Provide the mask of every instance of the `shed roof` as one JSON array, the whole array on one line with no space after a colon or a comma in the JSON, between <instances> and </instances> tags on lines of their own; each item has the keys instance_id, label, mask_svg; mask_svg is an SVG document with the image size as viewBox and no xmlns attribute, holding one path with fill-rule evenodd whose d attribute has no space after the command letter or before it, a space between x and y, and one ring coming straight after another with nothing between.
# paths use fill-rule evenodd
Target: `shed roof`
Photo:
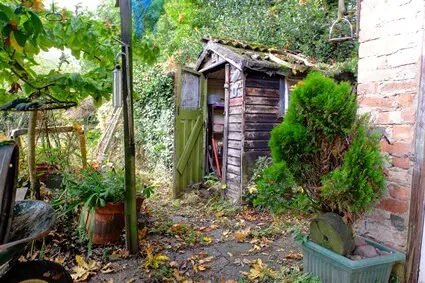
<instances>
[{"instance_id":1,"label":"shed roof","mask_svg":"<svg viewBox=\"0 0 425 283\"><path fill-rule=\"evenodd\" d=\"M299 53L285 50L280 50L256 44L248 43L240 41L223 39L203 38L203 40L206 44L196 63L195 70L200 71L202 64L211 51L217 54L226 61L230 63L240 70L249 69L266 73L270 75L277 74L286 75L284 76L306 73L315 65L308 60L308 59Z\"/></svg>"}]
</instances>

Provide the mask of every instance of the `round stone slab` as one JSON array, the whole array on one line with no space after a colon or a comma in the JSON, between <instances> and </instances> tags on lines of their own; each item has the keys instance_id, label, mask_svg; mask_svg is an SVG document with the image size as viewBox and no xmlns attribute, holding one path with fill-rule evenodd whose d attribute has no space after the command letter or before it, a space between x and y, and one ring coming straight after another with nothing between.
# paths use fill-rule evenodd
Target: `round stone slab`
<instances>
[{"instance_id":1,"label":"round stone slab","mask_svg":"<svg viewBox=\"0 0 425 283\"><path fill-rule=\"evenodd\" d=\"M346 223L344 221L342 217L334 213L325 213L312 220L310 224L310 239L315 243L342 255L346 255L350 253L354 250L355 246L355 239L351 227Z\"/></svg>"}]
</instances>

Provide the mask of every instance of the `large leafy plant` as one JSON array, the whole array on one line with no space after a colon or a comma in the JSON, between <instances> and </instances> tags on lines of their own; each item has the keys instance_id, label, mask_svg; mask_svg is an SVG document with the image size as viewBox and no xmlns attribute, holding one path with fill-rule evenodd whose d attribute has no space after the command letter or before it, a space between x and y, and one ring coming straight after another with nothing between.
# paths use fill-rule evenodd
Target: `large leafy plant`
<instances>
[{"instance_id":1,"label":"large leafy plant","mask_svg":"<svg viewBox=\"0 0 425 283\"><path fill-rule=\"evenodd\" d=\"M78 207L81 207L81 211L78 231L81 239L87 236L89 240L88 244L89 254L91 253L92 239L92 235L94 227L94 216L89 224L87 222L88 214L94 215L96 208L103 207L108 203L124 203L125 181L124 172L119 172L112 170L101 172L92 167L89 167L77 172L71 172L64 175L63 184L65 188L66 204L63 213L64 214L74 210ZM138 180L137 190L139 195L144 197L149 198L153 191L153 187L144 185ZM56 205L64 202L61 200L57 200ZM90 227L87 232L86 226Z\"/></svg>"},{"instance_id":2,"label":"large leafy plant","mask_svg":"<svg viewBox=\"0 0 425 283\"><path fill-rule=\"evenodd\" d=\"M352 95L350 86L346 83L339 84L319 73L312 73L294 89L291 95L291 102L283 123L273 129L269 144L271 151L275 168L281 167L280 171L288 170L289 175L282 174L282 178L288 179L292 176L297 185L302 187L315 209L322 212L334 212L346 218L348 222L353 222L370 208L371 204L375 203L383 193L385 188L384 174L382 169L383 161L379 148L379 135L373 132L365 116L358 118L356 114L357 106L356 97Z\"/></svg>"},{"instance_id":3,"label":"large leafy plant","mask_svg":"<svg viewBox=\"0 0 425 283\"><path fill-rule=\"evenodd\" d=\"M117 30L109 27L101 21L95 19L89 14L78 12L73 13L69 11L63 10L56 16L53 22L49 11L45 11L40 1L35 1L9 2L0 5L0 103L11 100L19 96L27 96L34 93L43 92L51 93L56 99L79 101L89 95L93 97L95 102L101 103L101 97L108 97L111 89L110 78L110 71L114 63L114 55L120 47L112 41L112 37L117 34ZM49 70L35 71L40 62L39 54L43 51L47 51L53 47L61 50L69 49L74 57L82 62L91 62L83 64L85 69L79 73L69 73L62 71L62 64Z\"/></svg>"}]
</instances>

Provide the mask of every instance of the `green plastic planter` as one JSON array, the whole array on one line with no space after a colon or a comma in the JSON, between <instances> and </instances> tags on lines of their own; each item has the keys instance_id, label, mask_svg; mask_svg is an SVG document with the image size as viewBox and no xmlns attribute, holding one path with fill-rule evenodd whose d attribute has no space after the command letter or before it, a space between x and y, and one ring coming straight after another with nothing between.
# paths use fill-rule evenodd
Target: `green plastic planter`
<instances>
[{"instance_id":1,"label":"green plastic planter","mask_svg":"<svg viewBox=\"0 0 425 283\"><path fill-rule=\"evenodd\" d=\"M304 271L306 273L310 273L321 278L324 283L388 283L392 267L395 262L404 261L405 257L403 254L370 240L362 238L369 244L383 251L392 252L388 255L354 261L316 244L311 241L307 241L302 244Z\"/></svg>"}]
</instances>

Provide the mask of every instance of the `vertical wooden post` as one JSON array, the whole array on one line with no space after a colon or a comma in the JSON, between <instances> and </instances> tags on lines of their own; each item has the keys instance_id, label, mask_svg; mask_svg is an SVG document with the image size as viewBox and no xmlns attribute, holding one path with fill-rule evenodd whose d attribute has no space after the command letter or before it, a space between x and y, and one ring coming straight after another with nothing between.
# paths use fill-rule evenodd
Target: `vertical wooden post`
<instances>
[{"instance_id":1,"label":"vertical wooden post","mask_svg":"<svg viewBox=\"0 0 425 283\"><path fill-rule=\"evenodd\" d=\"M119 0L121 23L121 40L124 44L121 49L125 54L122 58L123 69L122 76L123 95L124 137L125 171L125 216L126 238L126 244L127 248L132 255L138 253L138 245L136 197L136 191L135 184L136 180L135 173L135 153L134 130L133 103L132 51L131 47L132 37L132 11L131 0Z\"/></svg>"},{"instance_id":2,"label":"vertical wooden post","mask_svg":"<svg viewBox=\"0 0 425 283\"><path fill-rule=\"evenodd\" d=\"M85 134L84 130L82 130L78 132L80 144L80 149L82 160L82 162L83 168L87 168L87 154L86 143Z\"/></svg>"},{"instance_id":3,"label":"vertical wooden post","mask_svg":"<svg viewBox=\"0 0 425 283\"><path fill-rule=\"evenodd\" d=\"M38 111L31 111L29 116L28 129L27 141L28 147L28 154L27 158L29 175L30 181L30 185L31 189L35 195L36 200L40 200L41 198L40 189L40 185L37 178L36 173L36 162L35 158L36 146L36 133L37 115Z\"/></svg>"},{"instance_id":4,"label":"vertical wooden post","mask_svg":"<svg viewBox=\"0 0 425 283\"><path fill-rule=\"evenodd\" d=\"M424 227L424 207L425 185L425 44L422 44L422 53L419 64L420 64L419 84L417 98L418 96L418 104L416 113L415 150L415 158L413 162L413 167L411 191L408 232L407 247L407 258L405 264L405 282L414 283L418 282L419 270L419 266L421 259L421 247L423 239ZM423 39L425 39L425 32L423 35Z\"/></svg>"},{"instance_id":5,"label":"vertical wooden post","mask_svg":"<svg viewBox=\"0 0 425 283\"><path fill-rule=\"evenodd\" d=\"M224 118L224 122L223 145L223 149L222 170L222 182L223 184L227 184L227 167L228 143L228 137L229 111L230 89L230 64L226 64L225 67L225 76L224 90L225 101L224 114L225 114ZM226 196L225 195L223 191L222 197Z\"/></svg>"},{"instance_id":6,"label":"vertical wooden post","mask_svg":"<svg viewBox=\"0 0 425 283\"><path fill-rule=\"evenodd\" d=\"M241 70L242 84L242 108L241 135L241 179L239 199L239 204L242 204L243 193L243 189L247 187L246 186L248 182L248 164L245 151L245 142L246 120L246 86L247 74L245 74L244 70Z\"/></svg>"}]
</instances>

